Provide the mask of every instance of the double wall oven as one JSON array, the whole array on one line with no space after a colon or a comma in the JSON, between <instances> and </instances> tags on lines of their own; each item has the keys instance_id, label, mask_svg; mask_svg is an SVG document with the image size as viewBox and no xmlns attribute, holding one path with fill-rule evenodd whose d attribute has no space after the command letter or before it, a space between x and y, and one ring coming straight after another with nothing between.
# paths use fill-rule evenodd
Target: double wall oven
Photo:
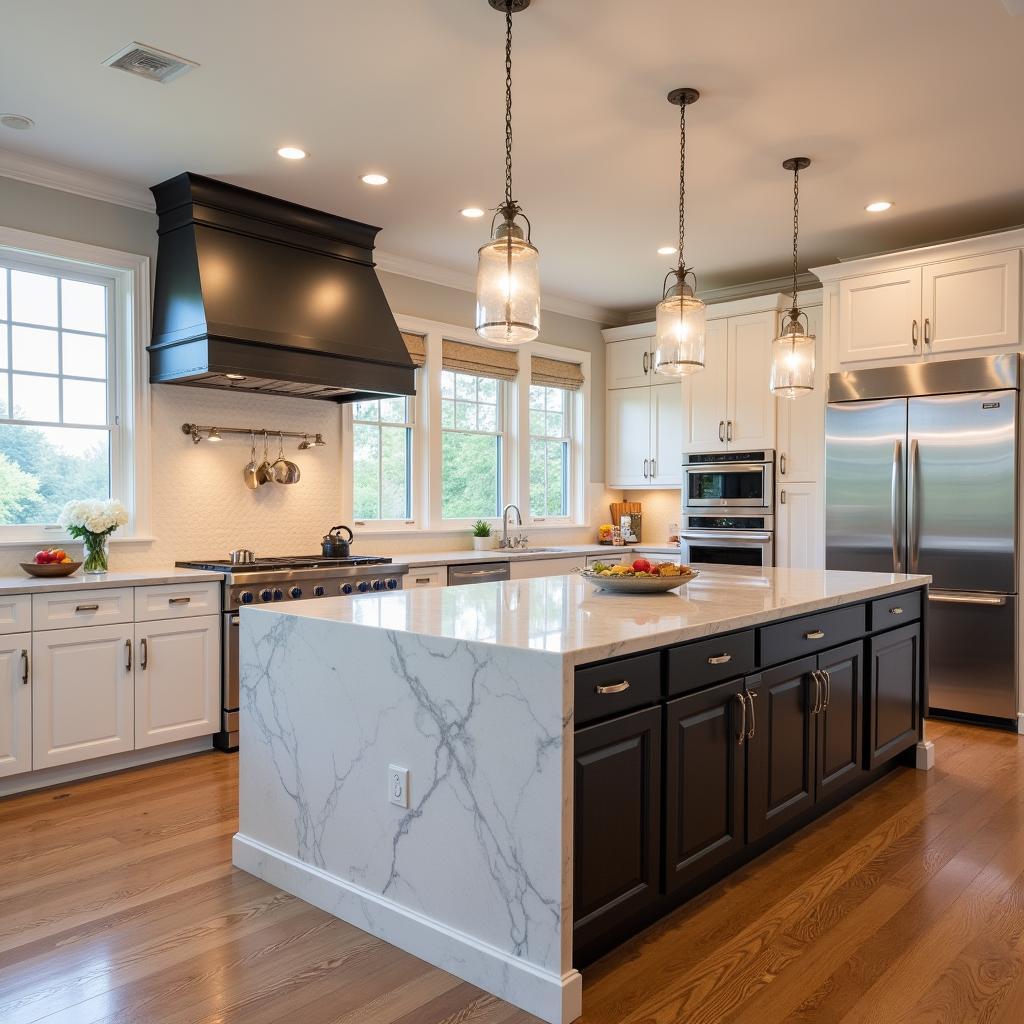
<instances>
[{"instance_id":1,"label":"double wall oven","mask_svg":"<svg viewBox=\"0 0 1024 1024\"><path fill-rule=\"evenodd\" d=\"M681 551L684 561L764 567L774 565L774 489L775 453L770 449L748 452L693 454L686 457L683 468L684 482L681 516Z\"/></svg>"}]
</instances>

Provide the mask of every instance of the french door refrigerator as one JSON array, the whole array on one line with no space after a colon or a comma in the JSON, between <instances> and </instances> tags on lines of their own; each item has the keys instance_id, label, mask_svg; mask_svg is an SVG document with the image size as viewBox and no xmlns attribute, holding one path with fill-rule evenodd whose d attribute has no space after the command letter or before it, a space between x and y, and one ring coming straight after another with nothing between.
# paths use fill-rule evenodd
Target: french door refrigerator
<instances>
[{"instance_id":1,"label":"french door refrigerator","mask_svg":"<svg viewBox=\"0 0 1024 1024\"><path fill-rule=\"evenodd\" d=\"M1018 711L1017 680L1018 645L1017 526L1019 367L1018 356L990 357L831 374L826 422L826 566L831 569L923 573L933 576L929 599L929 702L932 713L965 716L996 724L1015 725Z\"/></svg>"}]
</instances>

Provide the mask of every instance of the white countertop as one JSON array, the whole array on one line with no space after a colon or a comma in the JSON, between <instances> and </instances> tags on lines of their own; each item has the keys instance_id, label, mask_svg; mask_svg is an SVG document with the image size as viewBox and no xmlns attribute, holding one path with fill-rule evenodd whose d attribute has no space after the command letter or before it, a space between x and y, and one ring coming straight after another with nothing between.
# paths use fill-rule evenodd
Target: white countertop
<instances>
[{"instance_id":1,"label":"white countertop","mask_svg":"<svg viewBox=\"0 0 1024 1024\"><path fill-rule=\"evenodd\" d=\"M618 562L626 552L640 555L651 553L679 556L680 546L665 545L642 544L623 546L600 545L596 544L555 546L541 545L546 550L518 551L514 549L456 550L433 552L413 552L393 555L393 563L413 566L429 566L501 561L523 561L577 557L591 555L607 555L609 562Z\"/></svg>"},{"instance_id":2,"label":"white countertop","mask_svg":"<svg viewBox=\"0 0 1024 1024\"><path fill-rule=\"evenodd\" d=\"M576 574L454 587L404 591L244 609L243 614L276 614L398 631L425 637L437 637L561 655L572 664L580 664L735 630L919 587L930 582L930 576L798 569L762 569L708 565L698 567L702 575L677 591L659 595L625 595L598 591Z\"/></svg>"},{"instance_id":3,"label":"white countertop","mask_svg":"<svg viewBox=\"0 0 1024 1024\"><path fill-rule=\"evenodd\" d=\"M73 576L56 578L40 578L24 576L0 576L0 595L49 593L68 591L107 589L119 587L140 586L211 581L221 581L224 575L218 572L171 567L158 569L127 571L114 571L99 575L84 575L80 568Z\"/></svg>"}]
</instances>

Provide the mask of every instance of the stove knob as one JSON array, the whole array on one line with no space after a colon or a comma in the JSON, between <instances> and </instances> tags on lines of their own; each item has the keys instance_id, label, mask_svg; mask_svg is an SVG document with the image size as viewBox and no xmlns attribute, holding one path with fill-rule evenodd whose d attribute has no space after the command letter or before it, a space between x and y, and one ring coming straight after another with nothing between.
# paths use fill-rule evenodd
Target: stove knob
<instances>
[{"instance_id":1,"label":"stove knob","mask_svg":"<svg viewBox=\"0 0 1024 1024\"><path fill-rule=\"evenodd\" d=\"M296 586L289 589L289 596L293 599L297 599L301 598L303 593L302 589Z\"/></svg>"},{"instance_id":2,"label":"stove knob","mask_svg":"<svg viewBox=\"0 0 1024 1024\"><path fill-rule=\"evenodd\" d=\"M280 588L275 588L273 592L273 600L277 601L281 600L284 596L284 591Z\"/></svg>"},{"instance_id":3,"label":"stove knob","mask_svg":"<svg viewBox=\"0 0 1024 1024\"><path fill-rule=\"evenodd\" d=\"M364 580L358 583L358 589L359 593L365 593L369 591L370 587L369 582Z\"/></svg>"},{"instance_id":4,"label":"stove knob","mask_svg":"<svg viewBox=\"0 0 1024 1024\"><path fill-rule=\"evenodd\" d=\"M399 583L398 579L392 578L387 580L387 589L392 590L398 589Z\"/></svg>"},{"instance_id":5,"label":"stove knob","mask_svg":"<svg viewBox=\"0 0 1024 1024\"><path fill-rule=\"evenodd\" d=\"M260 600L264 602L270 602L273 598L273 592L270 588L261 590L260 595Z\"/></svg>"},{"instance_id":6,"label":"stove knob","mask_svg":"<svg viewBox=\"0 0 1024 1024\"><path fill-rule=\"evenodd\" d=\"M382 579L375 579L372 583L372 589L375 591L380 591L385 589L385 581Z\"/></svg>"},{"instance_id":7,"label":"stove knob","mask_svg":"<svg viewBox=\"0 0 1024 1024\"><path fill-rule=\"evenodd\" d=\"M321 597L325 595L325 587L321 585L316 585L313 592L315 597Z\"/></svg>"},{"instance_id":8,"label":"stove knob","mask_svg":"<svg viewBox=\"0 0 1024 1024\"><path fill-rule=\"evenodd\" d=\"M349 583L345 583L339 587L341 593L345 595L349 595L353 593L353 586Z\"/></svg>"},{"instance_id":9,"label":"stove knob","mask_svg":"<svg viewBox=\"0 0 1024 1024\"><path fill-rule=\"evenodd\" d=\"M252 603L254 599L254 595L250 591L246 591L239 594L239 599L242 604L247 604Z\"/></svg>"}]
</instances>

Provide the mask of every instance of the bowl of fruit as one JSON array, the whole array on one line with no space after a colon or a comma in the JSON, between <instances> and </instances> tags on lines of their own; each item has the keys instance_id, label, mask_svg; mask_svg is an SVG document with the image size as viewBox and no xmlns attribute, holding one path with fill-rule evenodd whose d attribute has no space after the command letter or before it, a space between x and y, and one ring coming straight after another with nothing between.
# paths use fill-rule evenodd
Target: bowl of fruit
<instances>
[{"instance_id":1,"label":"bowl of fruit","mask_svg":"<svg viewBox=\"0 0 1024 1024\"><path fill-rule=\"evenodd\" d=\"M63 549L57 548L39 550L31 563L21 563L21 567L25 572L34 577L61 577L70 576L83 564L73 560Z\"/></svg>"},{"instance_id":2,"label":"bowl of fruit","mask_svg":"<svg viewBox=\"0 0 1024 1024\"><path fill-rule=\"evenodd\" d=\"M599 562L580 572L581 576L598 589L621 593L664 593L678 588L696 577L699 573L689 566L672 562L653 563L644 558L638 558L631 563L616 564Z\"/></svg>"}]
</instances>

